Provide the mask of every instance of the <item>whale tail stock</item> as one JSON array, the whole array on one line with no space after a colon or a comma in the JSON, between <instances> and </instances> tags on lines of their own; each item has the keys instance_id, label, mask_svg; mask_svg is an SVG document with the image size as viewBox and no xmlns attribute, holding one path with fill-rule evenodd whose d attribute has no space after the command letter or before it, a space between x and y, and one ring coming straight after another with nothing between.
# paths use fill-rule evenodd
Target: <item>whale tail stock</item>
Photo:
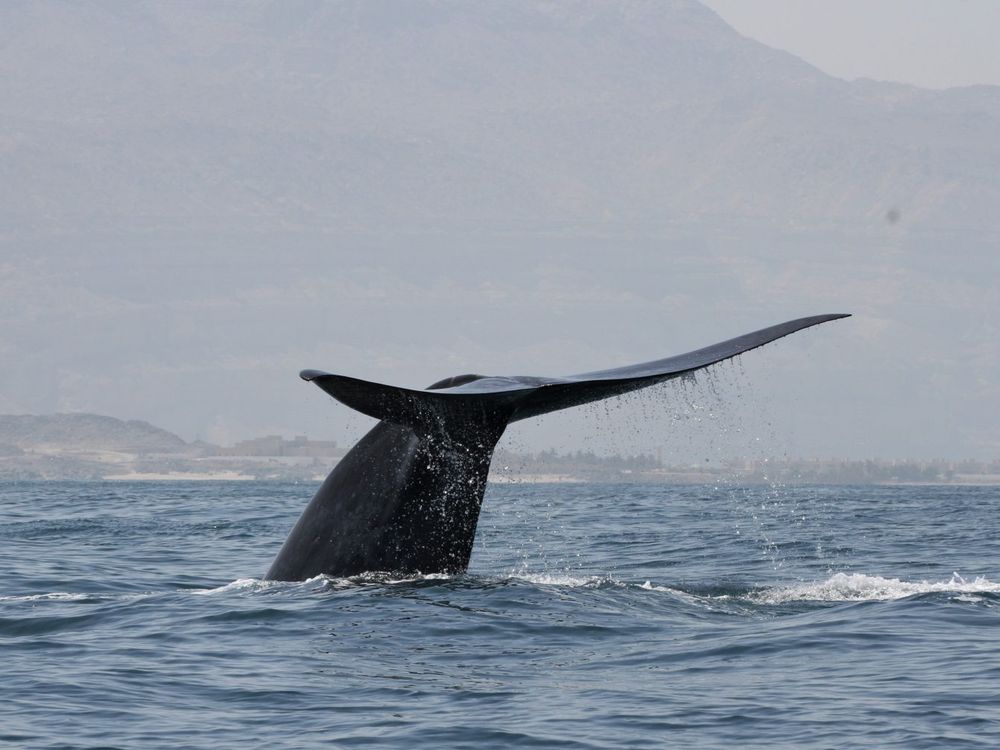
<instances>
[{"instance_id":1,"label":"whale tail stock","mask_svg":"<svg viewBox=\"0 0 1000 750\"><path fill-rule=\"evenodd\" d=\"M464 571L468 566L493 449L510 422L630 392L699 370L789 334L846 315L824 315L790 321L682 355L630 366L563 377L492 377L467 374L446 379L421 392L313 370L300 373L340 402L381 421L340 460L299 518L265 577L270 580L303 580L317 575L350 576L370 571L449 573Z\"/></svg>"},{"instance_id":2,"label":"whale tail stock","mask_svg":"<svg viewBox=\"0 0 1000 750\"><path fill-rule=\"evenodd\" d=\"M798 319L763 329L685 354L630 366L563 377L516 376L512 377L465 375L445 379L425 390L407 389L314 370L302 370L300 377L317 385L335 399L371 417L415 429L419 432L448 435L466 425L503 424L626 393L693 372L758 347L805 328L848 316L844 314L829 314Z\"/></svg>"}]
</instances>

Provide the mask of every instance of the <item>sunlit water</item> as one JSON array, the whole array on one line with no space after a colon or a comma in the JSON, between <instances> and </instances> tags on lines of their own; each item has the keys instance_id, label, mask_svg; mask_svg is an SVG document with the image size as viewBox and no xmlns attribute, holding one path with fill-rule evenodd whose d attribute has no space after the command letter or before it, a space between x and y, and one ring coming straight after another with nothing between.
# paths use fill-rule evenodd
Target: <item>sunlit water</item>
<instances>
[{"instance_id":1,"label":"sunlit water","mask_svg":"<svg viewBox=\"0 0 1000 750\"><path fill-rule=\"evenodd\" d=\"M567 485L508 485L489 488L469 574L463 576L319 578L301 583L264 583L259 580L315 486L259 483L0 484L0 655L0 743L19 748L565 747L570 748L943 748L1000 746L1000 493L996 488L926 487L727 488Z\"/></svg>"}]
</instances>

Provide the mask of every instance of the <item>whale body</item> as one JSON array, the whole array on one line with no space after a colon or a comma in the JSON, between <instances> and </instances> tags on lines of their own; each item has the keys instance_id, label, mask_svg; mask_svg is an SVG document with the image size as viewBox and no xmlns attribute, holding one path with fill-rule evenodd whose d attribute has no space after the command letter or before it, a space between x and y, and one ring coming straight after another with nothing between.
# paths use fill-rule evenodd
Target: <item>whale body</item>
<instances>
[{"instance_id":1,"label":"whale body","mask_svg":"<svg viewBox=\"0 0 1000 750\"><path fill-rule=\"evenodd\" d=\"M400 573L456 573L467 570L493 452L508 423L633 391L697 371L810 326L849 316L845 314L828 314L792 320L681 355L629 366L562 377L460 375L441 380L422 392L306 369L299 375L349 407L380 420L332 470L298 520L264 578L271 580L300 581L322 574L339 577L377 571Z\"/></svg>"}]
</instances>

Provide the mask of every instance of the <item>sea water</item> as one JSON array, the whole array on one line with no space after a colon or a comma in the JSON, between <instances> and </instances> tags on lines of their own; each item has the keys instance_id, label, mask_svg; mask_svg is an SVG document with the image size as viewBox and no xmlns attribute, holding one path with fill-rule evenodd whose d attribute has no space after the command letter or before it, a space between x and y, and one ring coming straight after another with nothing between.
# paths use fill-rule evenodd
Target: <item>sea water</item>
<instances>
[{"instance_id":1,"label":"sea water","mask_svg":"<svg viewBox=\"0 0 1000 750\"><path fill-rule=\"evenodd\" d=\"M1000 497L998 488L945 486L740 488L643 485L506 485L489 487L469 572L463 575L366 576L279 584L259 580L315 488L314 484L234 483L7 483L0 490L0 745L21 748L759 748L992 748L1000 746Z\"/></svg>"}]
</instances>

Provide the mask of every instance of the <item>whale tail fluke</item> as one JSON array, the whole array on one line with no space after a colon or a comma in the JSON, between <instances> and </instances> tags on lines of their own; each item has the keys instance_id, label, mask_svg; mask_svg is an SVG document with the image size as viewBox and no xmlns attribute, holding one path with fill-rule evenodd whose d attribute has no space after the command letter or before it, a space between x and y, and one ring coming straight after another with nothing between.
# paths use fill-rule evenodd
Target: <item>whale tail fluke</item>
<instances>
[{"instance_id":1,"label":"whale tail fluke","mask_svg":"<svg viewBox=\"0 0 1000 750\"><path fill-rule=\"evenodd\" d=\"M451 378L437 383L429 390L408 389L315 370L304 370L299 374L303 379L314 383L334 398L362 413L380 420L410 427L420 432L450 432L465 425L478 429L485 425L501 425L500 433L507 423L619 395L700 370L805 328L848 316L844 314L829 314L798 319L763 329L681 355L623 367L563 377L542 377L528 376L502 377L470 375Z\"/></svg>"},{"instance_id":2,"label":"whale tail fluke","mask_svg":"<svg viewBox=\"0 0 1000 750\"><path fill-rule=\"evenodd\" d=\"M463 374L439 382L425 390L406 389L313 370L302 371L301 376L345 404L380 421L336 465L297 522L265 577L270 580L302 580L317 575L348 576L370 571L453 573L467 570L494 448L509 422L621 394L690 373L812 325L845 316L827 315L791 321L676 357L566 377L490 377Z\"/></svg>"},{"instance_id":3,"label":"whale tail fluke","mask_svg":"<svg viewBox=\"0 0 1000 750\"><path fill-rule=\"evenodd\" d=\"M334 398L357 411L379 420L411 428L418 433L454 437L467 432L481 432L485 427L487 432L496 432L497 440L509 421L512 410L512 399L492 393L452 394L447 392L414 390L313 370L305 370L299 374L303 379L314 383Z\"/></svg>"}]
</instances>

